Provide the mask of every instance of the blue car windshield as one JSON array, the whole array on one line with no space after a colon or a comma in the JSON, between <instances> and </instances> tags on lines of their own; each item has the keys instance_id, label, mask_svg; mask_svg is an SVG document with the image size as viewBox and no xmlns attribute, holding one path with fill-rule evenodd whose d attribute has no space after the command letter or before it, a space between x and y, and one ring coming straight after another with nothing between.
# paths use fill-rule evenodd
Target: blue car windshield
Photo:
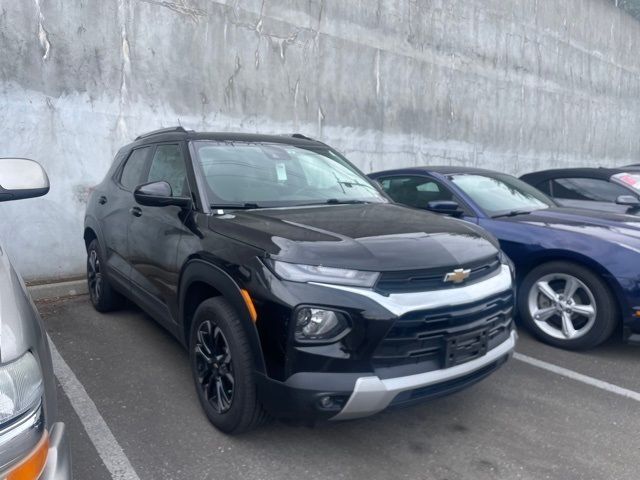
<instances>
[{"instance_id":1,"label":"blue car windshield","mask_svg":"<svg viewBox=\"0 0 640 480\"><path fill-rule=\"evenodd\" d=\"M628 173L624 172L626 173L621 173L613 175L612 178L621 183L627 185L632 188L637 192L640 192L640 174L636 173Z\"/></svg>"},{"instance_id":2,"label":"blue car windshield","mask_svg":"<svg viewBox=\"0 0 640 480\"><path fill-rule=\"evenodd\" d=\"M521 213L525 213L555 206L554 202L535 188L511 176L497 173L495 174L458 174L450 176L451 181L473 200L488 216L493 217Z\"/></svg>"},{"instance_id":3,"label":"blue car windshield","mask_svg":"<svg viewBox=\"0 0 640 480\"><path fill-rule=\"evenodd\" d=\"M209 199L212 205L270 207L340 203L384 203L389 202L366 177L337 154L328 148L309 149L285 144L232 142L196 141L194 145L201 173L204 178Z\"/></svg>"}]
</instances>

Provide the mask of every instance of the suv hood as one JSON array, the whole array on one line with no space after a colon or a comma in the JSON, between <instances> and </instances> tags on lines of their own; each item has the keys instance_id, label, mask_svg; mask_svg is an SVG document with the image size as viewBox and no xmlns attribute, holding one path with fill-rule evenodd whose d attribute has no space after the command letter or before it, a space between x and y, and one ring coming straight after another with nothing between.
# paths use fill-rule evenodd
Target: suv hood
<instances>
[{"instance_id":1,"label":"suv hood","mask_svg":"<svg viewBox=\"0 0 640 480\"><path fill-rule=\"evenodd\" d=\"M295 263L374 271L386 271L461 266L495 256L498 250L488 235L476 226L462 221L394 204L365 204L361 205L337 205L237 211L227 215L210 217L209 227L216 232L262 249L272 258Z\"/></svg>"}]
</instances>

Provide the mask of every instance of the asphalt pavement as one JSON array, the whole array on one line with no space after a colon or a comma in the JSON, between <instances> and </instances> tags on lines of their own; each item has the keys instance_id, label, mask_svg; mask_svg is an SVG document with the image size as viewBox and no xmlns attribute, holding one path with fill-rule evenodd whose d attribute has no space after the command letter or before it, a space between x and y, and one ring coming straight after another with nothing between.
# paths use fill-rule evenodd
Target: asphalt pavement
<instances>
[{"instance_id":1,"label":"asphalt pavement","mask_svg":"<svg viewBox=\"0 0 640 480\"><path fill-rule=\"evenodd\" d=\"M615 339L590 352L567 352L543 345L522 332L517 351L526 357L512 359L491 377L464 391L417 406L349 422L325 424L312 428L273 422L258 430L235 438L215 431L201 411L190 376L187 353L170 334L134 306L112 314L98 314L84 295L57 301L39 303L40 312L66 371L60 377L59 397L60 419L66 423L70 437L76 480L280 479L435 479L439 480L528 479L638 479L640 420L640 348L628 346ZM533 358L560 369L560 373L526 363L525 358ZM580 374L574 379L562 373Z\"/></svg>"}]
</instances>

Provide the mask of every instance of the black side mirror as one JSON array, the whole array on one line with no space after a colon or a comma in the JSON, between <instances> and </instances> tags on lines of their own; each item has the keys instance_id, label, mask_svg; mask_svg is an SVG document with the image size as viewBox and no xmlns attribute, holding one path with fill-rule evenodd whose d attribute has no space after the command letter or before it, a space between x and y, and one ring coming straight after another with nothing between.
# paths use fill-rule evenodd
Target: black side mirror
<instances>
[{"instance_id":1,"label":"black side mirror","mask_svg":"<svg viewBox=\"0 0 640 480\"><path fill-rule=\"evenodd\" d=\"M436 213L449 215L455 217L460 217L463 215L463 211L459 209L459 204L454 201L431 201L427 203L427 210Z\"/></svg>"},{"instance_id":2,"label":"black side mirror","mask_svg":"<svg viewBox=\"0 0 640 480\"><path fill-rule=\"evenodd\" d=\"M49 181L46 173L42 167L36 162L30 159L14 158L2 158L0 161L0 202L5 201L36 197L44 195L49 191Z\"/></svg>"},{"instance_id":3,"label":"black side mirror","mask_svg":"<svg viewBox=\"0 0 640 480\"><path fill-rule=\"evenodd\" d=\"M634 196L632 195L619 195L616 200L616 204L626 206L633 208L640 208L640 200Z\"/></svg>"},{"instance_id":4,"label":"black side mirror","mask_svg":"<svg viewBox=\"0 0 640 480\"><path fill-rule=\"evenodd\" d=\"M148 206L178 206L184 208L189 207L193 201L187 197L174 197L172 194L172 189L169 183L165 181L157 181L137 186L134 191L134 198L138 204Z\"/></svg>"}]
</instances>

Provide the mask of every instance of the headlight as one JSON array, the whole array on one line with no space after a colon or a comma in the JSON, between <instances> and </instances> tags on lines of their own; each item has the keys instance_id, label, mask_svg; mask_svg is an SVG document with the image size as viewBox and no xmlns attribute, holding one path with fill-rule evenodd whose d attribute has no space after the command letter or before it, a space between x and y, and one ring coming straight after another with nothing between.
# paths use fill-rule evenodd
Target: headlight
<instances>
[{"instance_id":1,"label":"headlight","mask_svg":"<svg viewBox=\"0 0 640 480\"><path fill-rule=\"evenodd\" d=\"M40 400L44 391L43 381L41 371L37 361L32 353L28 352L20 358L10 363L0 366L0 425L23 414L33 408Z\"/></svg>"},{"instance_id":2,"label":"headlight","mask_svg":"<svg viewBox=\"0 0 640 480\"><path fill-rule=\"evenodd\" d=\"M499 256L499 257L501 264L506 265L509 267L511 274L512 279L515 279L515 266L514 264L508 256L501 250L500 249Z\"/></svg>"},{"instance_id":3,"label":"headlight","mask_svg":"<svg viewBox=\"0 0 640 480\"><path fill-rule=\"evenodd\" d=\"M378 279L379 273L375 272L362 271L329 267L306 265L289 263L278 261L273 261L272 264L276 274L283 279L298 282L315 282L354 286L367 287L372 287Z\"/></svg>"},{"instance_id":4,"label":"headlight","mask_svg":"<svg viewBox=\"0 0 640 480\"><path fill-rule=\"evenodd\" d=\"M324 309L308 307L303 307L298 309L295 315L295 339L302 342L309 341L337 340L349 328L349 323L344 313Z\"/></svg>"}]
</instances>

